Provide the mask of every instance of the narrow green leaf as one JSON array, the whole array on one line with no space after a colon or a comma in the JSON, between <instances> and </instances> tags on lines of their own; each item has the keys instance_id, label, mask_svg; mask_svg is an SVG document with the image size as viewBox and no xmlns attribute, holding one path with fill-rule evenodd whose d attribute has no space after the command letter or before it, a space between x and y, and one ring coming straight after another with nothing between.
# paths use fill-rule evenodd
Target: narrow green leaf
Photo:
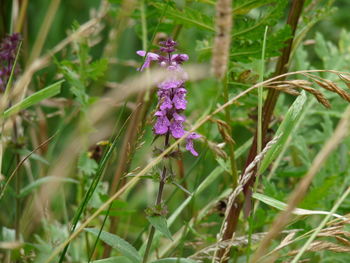
<instances>
[{"instance_id":1,"label":"narrow green leaf","mask_svg":"<svg viewBox=\"0 0 350 263\"><path fill-rule=\"evenodd\" d=\"M152 225L153 226L164 235L171 240L173 240L172 237L172 236L168 228L166 218L162 216L148 216L147 218L148 220Z\"/></svg>"},{"instance_id":2,"label":"narrow green leaf","mask_svg":"<svg viewBox=\"0 0 350 263\"><path fill-rule=\"evenodd\" d=\"M140 263L141 261L141 257L137 250L129 243L123 239L116 235L109 233L105 231L101 231L101 235L100 233L99 239L103 241L112 247L116 249L127 258L134 263ZM100 231L99 229L91 228L85 228L85 232L86 231L93 234L93 235L98 236L98 235Z\"/></svg>"},{"instance_id":3,"label":"narrow green leaf","mask_svg":"<svg viewBox=\"0 0 350 263\"><path fill-rule=\"evenodd\" d=\"M115 256L117 257L112 257L99 260L92 261L92 263L132 263L132 261L130 261L127 257L121 256Z\"/></svg>"},{"instance_id":4,"label":"narrow green leaf","mask_svg":"<svg viewBox=\"0 0 350 263\"><path fill-rule=\"evenodd\" d=\"M158 260L151 262L152 263L196 263L196 261L190 259L184 258L166 258Z\"/></svg>"},{"instance_id":5,"label":"narrow green leaf","mask_svg":"<svg viewBox=\"0 0 350 263\"><path fill-rule=\"evenodd\" d=\"M19 112L20 111L25 109L43 100L54 96L60 93L61 88L61 84L62 84L64 80L61 80L31 95L24 99L20 102L14 105L8 109L3 113L3 118L7 118Z\"/></svg>"},{"instance_id":6,"label":"narrow green leaf","mask_svg":"<svg viewBox=\"0 0 350 263\"><path fill-rule=\"evenodd\" d=\"M19 197L21 198L29 194L35 189L39 187L41 185L45 183L55 181L73 183L78 183L78 181L70 178L63 178L52 176L47 176L42 178L41 178L31 183L25 187L20 190Z\"/></svg>"},{"instance_id":7,"label":"narrow green leaf","mask_svg":"<svg viewBox=\"0 0 350 263\"><path fill-rule=\"evenodd\" d=\"M297 98L289 109L284 119L276 132L276 136L280 136L278 140L268 151L261 163L259 171L259 174L262 174L272 162L280 153L289 136L295 129L296 124L298 121L301 115L307 98L306 94L303 90L298 98Z\"/></svg>"},{"instance_id":8,"label":"narrow green leaf","mask_svg":"<svg viewBox=\"0 0 350 263\"><path fill-rule=\"evenodd\" d=\"M268 196L262 194L256 193L254 193L252 197L266 204L279 210L284 210L287 208L287 204ZM331 213L327 211L314 210L310 210L298 208L297 208L293 210L293 214L298 215L328 215ZM333 213L331 215L337 218L339 218L346 219L343 216Z\"/></svg>"}]
</instances>

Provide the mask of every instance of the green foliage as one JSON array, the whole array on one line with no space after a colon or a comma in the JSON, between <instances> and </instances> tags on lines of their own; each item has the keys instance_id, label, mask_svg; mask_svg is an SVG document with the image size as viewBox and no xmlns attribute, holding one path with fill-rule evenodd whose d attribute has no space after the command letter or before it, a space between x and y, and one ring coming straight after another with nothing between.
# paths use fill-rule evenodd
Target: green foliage
<instances>
[{"instance_id":1,"label":"green foliage","mask_svg":"<svg viewBox=\"0 0 350 263\"><path fill-rule=\"evenodd\" d=\"M117 250L131 261L131 262L136 263L140 263L141 261L141 257L138 252L133 246L123 239L116 235L103 231L100 232L98 229L91 228L87 228L84 230L96 236L99 236L99 239L106 243Z\"/></svg>"},{"instance_id":2,"label":"green foliage","mask_svg":"<svg viewBox=\"0 0 350 263\"><path fill-rule=\"evenodd\" d=\"M20 1L18 17L9 4L0 5L0 36L22 27L22 44L17 63L22 70L11 75L22 90L8 90L10 101L3 102L4 112L1 116L0 161L1 165L0 186L2 192L0 219L0 261L17 262L54 262L141 263L150 237L149 230L153 225L155 231L147 263L177 263L212 262L213 252L227 207L227 197L232 191L232 154L227 141L232 137L237 172L240 176L245 169L248 153L255 143L253 139L257 129L257 112L258 98L256 90L244 95L222 112L217 113L195 131L203 136L194 143L200 155L196 158L184 151L184 142L175 148L177 159L167 156L157 165L152 165L153 159L163 153L164 146L154 139L152 128L157 101L156 89L143 90L137 78L145 76L153 77L153 70L138 72L142 59L134 53L145 45L150 52L156 52L158 42L169 36L176 37L178 53L187 53L190 59L185 65L210 64L216 28L215 13L216 0L156 0L126 1L118 0L100 1L62 1L54 13L49 13L55 1L33 0L27 7ZM255 220L247 220L239 215L229 262L248 262L257 247L263 233L268 231L277 214L286 208L288 197L308 171L316 156L332 135L348 103L332 92L309 84L327 97L332 105L331 109L323 109L316 100L303 91L298 97L280 93L265 140L280 136L260 164L260 177L253 196ZM234 0L233 5L233 23L227 79L229 100L260 81L273 76L280 51L291 36L291 29L286 22L291 5L289 0ZM340 8L336 13L331 0L321 1L307 0L299 21L288 70L328 69L348 72L350 63L350 36L348 23L335 24L338 14L347 14L350 4L342 0L333 3ZM309 187L307 194L294 212L296 216L284 230L292 230L293 234L276 238L270 248L289 243L278 254L277 262L291 262L290 255L300 250L306 240L339 199L339 191L349 186L350 156L350 138L346 138L324 163ZM197 80L185 82L188 91L185 128L189 129L227 101L220 84L209 74L197 77L197 67L193 66L189 75ZM317 241L346 246L340 242L349 242L349 227L341 218L350 210L350 200L348 197L332 215L338 219L336 227L345 226L332 236L317 237ZM348 255L324 249L320 251L308 251L302 259L312 262L348 262ZM168 171L161 204L149 209L157 195L159 179L164 163ZM311 73L330 80L348 92L346 84L334 73ZM225 121L228 137L223 140L216 120ZM149 163L153 166L135 184L129 185ZM91 218L85 230L69 239L70 235ZM268 27L265 55L261 62L264 31ZM36 50L41 56L31 64L27 59ZM107 209L100 209L112 196L117 197ZM286 80L307 79L305 75L288 76ZM264 87L261 98L265 99L270 87ZM22 91L27 91L27 98L18 98ZM126 93L137 90L125 99ZM111 141L103 146L98 142ZM8 181L7 191L2 191ZM30 152L30 157L21 163ZM151 67L158 67L153 61Z\"/></svg>"},{"instance_id":3,"label":"green foliage","mask_svg":"<svg viewBox=\"0 0 350 263\"><path fill-rule=\"evenodd\" d=\"M94 159L90 158L87 152L86 152L82 154L81 154L79 159L78 162L78 169L85 175L89 176L95 174L96 171L98 167L98 165L96 161Z\"/></svg>"},{"instance_id":4,"label":"green foliage","mask_svg":"<svg viewBox=\"0 0 350 263\"><path fill-rule=\"evenodd\" d=\"M259 169L259 173L263 173L272 162L281 152L283 146L286 142L289 136L293 131L293 127L297 127L297 123L302 113L303 108L307 97L305 92L302 92L301 94L295 101L288 111L283 122L280 125L277 131L275 136L279 138L277 143L273 144L271 148L269 149L262 162Z\"/></svg>"},{"instance_id":5,"label":"green foliage","mask_svg":"<svg viewBox=\"0 0 350 263\"><path fill-rule=\"evenodd\" d=\"M63 60L58 63L60 70L64 76L67 80L70 86L70 90L76 98L77 102L81 105L84 111L87 109L88 105L94 102L94 99L89 96L87 90L92 81L95 81L104 76L107 69L108 61L105 57L98 60L91 62L90 49L86 40L85 39L81 39L75 42L74 55L71 59L77 59L79 63L75 63L70 60Z\"/></svg>"},{"instance_id":6,"label":"green foliage","mask_svg":"<svg viewBox=\"0 0 350 263\"><path fill-rule=\"evenodd\" d=\"M185 25L190 27L194 26L211 32L215 32L214 23L213 19L207 15L200 11L187 7L183 10L179 10L175 5L169 3L169 7L167 9L167 16L168 16L174 19L177 23L181 23ZM167 3L153 3L153 6L159 10L164 10L162 9L166 8Z\"/></svg>"},{"instance_id":7,"label":"green foliage","mask_svg":"<svg viewBox=\"0 0 350 263\"><path fill-rule=\"evenodd\" d=\"M173 240L172 237L172 236L167 226L167 222L165 217L163 216L148 216L147 219L151 224L151 225L155 227L155 229L159 231L165 236L171 240Z\"/></svg>"}]
</instances>

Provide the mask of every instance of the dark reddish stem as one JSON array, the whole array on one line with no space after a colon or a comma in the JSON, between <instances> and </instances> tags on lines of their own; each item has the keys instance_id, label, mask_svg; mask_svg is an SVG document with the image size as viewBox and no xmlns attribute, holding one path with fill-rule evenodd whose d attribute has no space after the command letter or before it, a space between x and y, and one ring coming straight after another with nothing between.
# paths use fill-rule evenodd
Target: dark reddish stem
<instances>
[{"instance_id":1,"label":"dark reddish stem","mask_svg":"<svg viewBox=\"0 0 350 263\"><path fill-rule=\"evenodd\" d=\"M304 4L304 0L293 0L289 12L287 23L292 28L292 38L286 41L285 46L282 50L282 53L277 63L274 75L277 76L287 72L288 70L288 64L292 48L293 41L301 12ZM267 132L278 97L279 91L270 88L263 109L263 118L262 129L263 147L267 142ZM236 230L239 219L239 216L244 204L244 200L239 196L233 203L231 207L228 207L229 213L226 230L223 234L223 241L232 238L233 234ZM255 179L255 175L250 179L244 187L244 196L246 204L246 215L250 212L251 187L253 186ZM254 137L254 140L248 156L244 170L254 159L257 153L257 132ZM227 262L223 257L226 249L221 249L218 254L220 261Z\"/></svg>"}]
</instances>

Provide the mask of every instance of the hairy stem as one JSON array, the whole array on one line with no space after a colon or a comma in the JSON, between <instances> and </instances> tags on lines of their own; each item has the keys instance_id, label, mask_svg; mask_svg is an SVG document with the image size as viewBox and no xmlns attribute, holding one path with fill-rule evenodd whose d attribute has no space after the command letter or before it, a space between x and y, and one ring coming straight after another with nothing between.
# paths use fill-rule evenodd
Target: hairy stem
<instances>
[{"instance_id":1,"label":"hairy stem","mask_svg":"<svg viewBox=\"0 0 350 263\"><path fill-rule=\"evenodd\" d=\"M166 180L166 176L167 170L165 165L164 165L160 179L157 197L156 200L155 206L158 207L161 205L163 192ZM154 236L155 230L154 226L152 226L150 232L146 248L143 259L142 263L146 263L148 259L149 253L150 252ZM165 149L168 148L169 144L169 132L168 132L165 137Z\"/></svg>"}]
</instances>

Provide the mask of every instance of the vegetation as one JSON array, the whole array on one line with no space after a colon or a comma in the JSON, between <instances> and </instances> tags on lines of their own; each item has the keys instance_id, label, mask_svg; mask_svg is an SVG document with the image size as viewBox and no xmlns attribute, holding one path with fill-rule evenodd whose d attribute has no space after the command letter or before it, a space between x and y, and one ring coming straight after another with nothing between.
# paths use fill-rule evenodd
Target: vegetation
<instances>
[{"instance_id":1,"label":"vegetation","mask_svg":"<svg viewBox=\"0 0 350 263\"><path fill-rule=\"evenodd\" d=\"M108 263L281 262L348 262L350 249L349 207L350 203L350 67L350 30L347 18L350 6L347 0L116 0L84 1L4 0L0 9L0 262L85 262Z\"/></svg>"}]
</instances>

